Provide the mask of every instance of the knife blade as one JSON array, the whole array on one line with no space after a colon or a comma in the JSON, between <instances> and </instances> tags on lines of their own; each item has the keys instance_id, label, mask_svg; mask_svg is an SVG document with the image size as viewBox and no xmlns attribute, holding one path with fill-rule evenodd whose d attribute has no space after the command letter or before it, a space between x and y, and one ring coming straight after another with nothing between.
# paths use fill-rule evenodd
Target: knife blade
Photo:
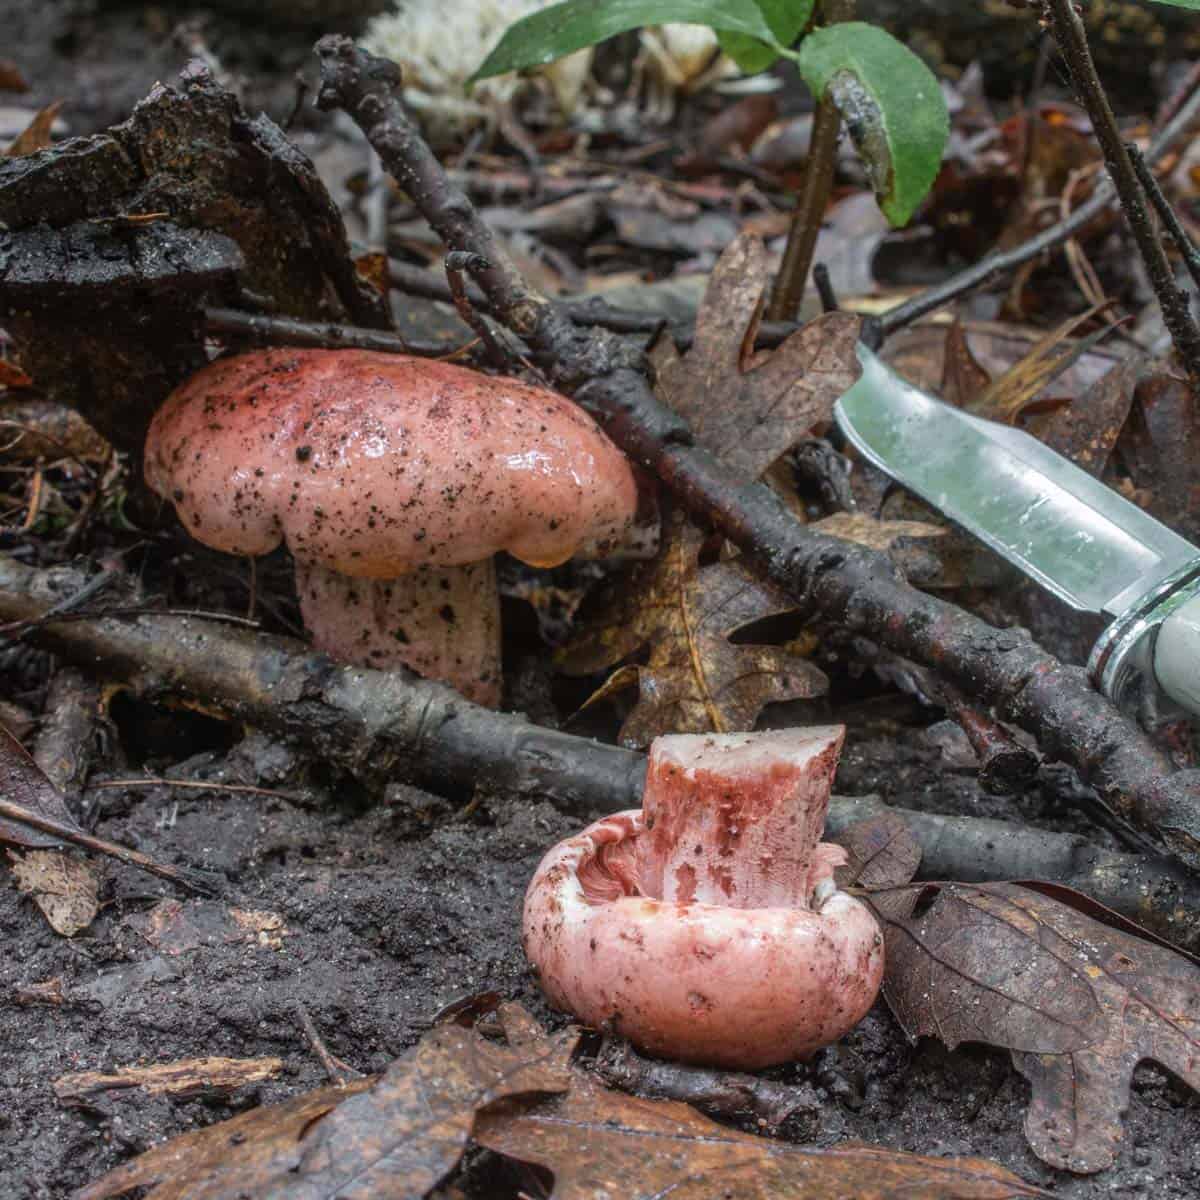
<instances>
[{"instance_id":1,"label":"knife blade","mask_svg":"<svg viewBox=\"0 0 1200 1200\"><path fill-rule=\"evenodd\" d=\"M955 409L907 382L860 342L861 377L838 401L833 412L841 430L862 456L1072 607L1114 618L1093 650L1088 666L1096 686L1123 708L1139 708L1154 699L1162 709L1160 692L1193 714L1200 714L1200 549L1026 432Z\"/></svg>"}]
</instances>

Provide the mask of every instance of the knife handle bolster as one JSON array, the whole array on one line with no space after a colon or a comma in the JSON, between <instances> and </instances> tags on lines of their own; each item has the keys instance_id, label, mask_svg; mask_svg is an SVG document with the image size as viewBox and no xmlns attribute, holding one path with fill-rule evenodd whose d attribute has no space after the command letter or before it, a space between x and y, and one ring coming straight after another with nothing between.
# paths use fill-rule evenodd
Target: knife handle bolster
<instances>
[{"instance_id":1,"label":"knife handle bolster","mask_svg":"<svg viewBox=\"0 0 1200 1200\"><path fill-rule=\"evenodd\" d=\"M1163 620L1158 629L1155 641L1153 663L1154 674L1162 690L1173 700L1192 714L1200 714L1200 595L1194 595Z\"/></svg>"}]
</instances>

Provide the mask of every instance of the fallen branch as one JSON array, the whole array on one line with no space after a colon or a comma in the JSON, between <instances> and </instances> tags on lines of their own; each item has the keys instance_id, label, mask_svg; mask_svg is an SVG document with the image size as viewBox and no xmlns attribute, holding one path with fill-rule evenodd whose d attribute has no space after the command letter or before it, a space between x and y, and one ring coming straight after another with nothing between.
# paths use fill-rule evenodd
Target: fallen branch
<instances>
[{"instance_id":1,"label":"fallen branch","mask_svg":"<svg viewBox=\"0 0 1200 1200\"><path fill-rule=\"evenodd\" d=\"M30 628L27 640L107 678L123 680L136 693L150 700L185 698L261 728L318 759L339 765L376 792L395 779L410 781L443 795L469 799L476 786L554 798L567 810L583 814L639 805L644 759L630 751L537 727L521 718L472 705L449 688L401 672L385 673L339 665L288 640L204 619L142 612L134 616L83 616L74 611L68 619L44 620L46 613L88 584L87 571L72 566L37 571L0 555L0 621L10 623L13 633Z\"/></svg>"},{"instance_id":2,"label":"fallen branch","mask_svg":"<svg viewBox=\"0 0 1200 1200\"><path fill-rule=\"evenodd\" d=\"M118 679L144 699L170 703L189 700L261 728L308 756L338 765L376 793L393 781L407 781L461 802L479 788L552 800L559 809L582 818L640 806L646 760L636 752L536 726L520 717L474 706L447 688L400 671L387 673L338 665L292 641L210 621L143 612L134 617L77 614L47 621L45 614L88 582L83 568L31 569L0 555L0 620L33 627L29 640L109 680ZM922 877L973 882L1034 877L1073 886L1184 948L1200 952L1200 887L1189 872L1168 861L1107 851L1074 836L997 821L889 809L876 799L833 797L826 832L836 841L850 824L885 810L901 815L923 848Z\"/></svg>"},{"instance_id":3,"label":"fallen branch","mask_svg":"<svg viewBox=\"0 0 1200 1200\"><path fill-rule=\"evenodd\" d=\"M649 387L643 356L605 331L582 331L517 273L466 196L455 188L402 109L399 68L356 48L350 39L330 35L317 44L323 79L317 103L325 109L343 107L360 125L385 164L449 249L480 255L489 264L475 276L498 317L531 347L555 382L598 416L614 441L669 488L694 518L719 530L794 601L803 617L835 624L868 637L945 675L952 683L996 709L998 716L1034 733L1048 757L1066 759L1119 811L1155 835L1192 867L1200 867L1200 771L1177 772L1145 736L1091 687L1084 670L1065 666L1033 644L1022 630L996 630L968 613L908 586L885 555L801 527L775 493L730 471L693 442L687 424L657 401Z\"/></svg>"}]
</instances>

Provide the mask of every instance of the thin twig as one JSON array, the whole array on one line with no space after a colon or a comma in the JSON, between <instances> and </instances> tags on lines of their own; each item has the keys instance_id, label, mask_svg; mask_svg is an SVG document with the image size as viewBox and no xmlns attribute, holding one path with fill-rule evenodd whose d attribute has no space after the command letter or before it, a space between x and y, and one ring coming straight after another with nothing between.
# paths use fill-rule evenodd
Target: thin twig
<instances>
[{"instance_id":1,"label":"thin twig","mask_svg":"<svg viewBox=\"0 0 1200 1200\"><path fill-rule=\"evenodd\" d=\"M224 308L207 308L204 312L206 330L213 334L236 334L274 345L290 345L309 348L358 349L399 354L438 357L445 355L449 349L445 343L414 342L394 332L341 324L305 321L293 318L265 315Z\"/></svg>"},{"instance_id":2,"label":"thin twig","mask_svg":"<svg viewBox=\"0 0 1200 1200\"><path fill-rule=\"evenodd\" d=\"M0 797L0 818L35 829L59 839L136 867L181 886L195 893L212 897L219 895L219 889L216 879L208 873L191 868L180 868L161 863L139 852L95 836Z\"/></svg>"},{"instance_id":3,"label":"thin twig","mask_svg":"<svg viewBox=\"0 0 1200 1200\"><path fill-rule=\"evenodd\" d=\"M320 1036L312 1019L302 1002L296 1001L295 1008L297 1017L313 1051L321 1062L331 1083L342 1086L353 1080L364 1078L363 1074L331 1053Z\"/></svg>"},{"instance_id":4,"label":"thin twig","mask_svg":"<svg viewBox=\"0 0 1200 1200\"><path fill-rule=\"evenodd\" d=\"M128 778L108 779L89 783L89 789L132 789L158 787L254 795L284 800L293 803L302 802L302 798L277 790L242 784L230 784L200 780L184 780L161 777L130 777Z\"/></svg>"},{"instance_id":5,"label":"thin twig","mask_svg":"<svg viewBox=\"0 0 1200 1200\"><path fill-rule=\"evenodd\" d=\"M1136 144L1127 143L1126 148L1139 181L1181 256L1196 288L1200 291L1200 254L1147 164Z\"/></svg>"},{"instance_id":6,"label":"thin twig","mask_svg":"<svg viewBox=\"0 0 1200 1200\"><path fill-rule=\"evenodd\" d=\"M445 256L444 268L454 307L460 318L477 336L484 346L491 361L496 367L504 367L507 362L507 357L487 322L476 310L467 292L464 273L487 269L490 264L480 256L452 251Z\"/></svg>"},{"instance_id":7,"label":"thin twig","mask_svg":"<svg viewBox=\"0 0 1200 1200\"><path fill-rule=\"evenodd\" d=\"M882 314L880 320L883 333L889 335L956 299L1014 270L1058 246L1084 228L1112 205L1117 193L1111 182L1099 183L1091 198L1069 216L1010 250L989 255L956 275ZM1146 152L1147 161L1153 164L1174 148L1186 134L1200 109L1200 82L1196 82L1182 100L1170 121L1151 142Z\"/></svg>"},{"instance_id":8,"label":"thin twig","mask_svg":"<svg viewBox=\"0 0 1200 1200\"><path fill-rule=\"evenodd\" d=\"M841 115L834 100L827 94L818 98L802 187L790 225L784 256L766 310L767 319L775 321L797 321L814 253L831 192L841 129ZM823 0L821 11L825 23L832 24L853 20L856 0Z\"/></svg>"},{"instance_id":9,"label":"thin twig","mask_svg":"<svg viewBox=\"0 0 1200 1200\"><path fill-rule=\"evenodd\" d=\"M1186 293L1179 288L1146 208L1146 199L1090 53L1085 28L1072 0L1044 0L1045 8L1077 93L1087 110L1110 175L1162 311L1163 320L1194 387L1200 386L1200 327L1192 317Z\"/></svg>"}]
</instances>

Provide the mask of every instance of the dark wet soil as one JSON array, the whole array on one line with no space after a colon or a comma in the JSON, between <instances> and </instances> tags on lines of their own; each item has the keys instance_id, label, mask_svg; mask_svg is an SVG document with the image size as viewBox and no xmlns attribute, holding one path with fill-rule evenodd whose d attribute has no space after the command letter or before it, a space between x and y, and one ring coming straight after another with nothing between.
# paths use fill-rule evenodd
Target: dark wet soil
<instances>
[{"instance_id":1,"label":"dark wet soil","mask_svg":"<svg viewBox=\"0 0 1200 1200\"><path fill-rule=\"evenodd\" d=\"M489 798L474 806L395 786L384 804L367 807L336 793L317 805L268 796L156 789L92 791L88 798L105 806L97 831L168 861L183 860L224 874L230 883L220 900L189 899L123 866L108 870L103 912L87 932L69 941L52 932L34 906L11 886L0 887L0 932L7 950L0 968L0 1194L15 1200L57 1198L162 1139L325 1083L325 1074L302 1033L297 1005L303 1005L333 1054L363 1072L378 1071L418 1038L444 1004L489 989L520 1000L544 1021L563 1022L544 1007L519 948L519 914L524 887L542 851L578 825L546 803ZM1065 1196L1190 1197L1200 1192L1200 1101L1154 1066L1138 1070L1119 1164L1098 1178L1080 1180L1046 1169L1027 1151L1021 1130L1028 1089L1001 1052L970 1046L949 1053L930 1041L911 1047L881 1002L857 1030L809 1064L774 1073L788 1082L813 1084L822 1102L816 1146L853 1138L927 1154L986 1155ZM205 1056L282 1057L285 1072L273 1081L223 1098L172 1099L123 1090L74 1108L59 1102L52 1085L63 1074ZM970 810L981 799L970 779L949 778L918 731L888 736L867 723L852 733L843 788L888 775L905 804ZM291 754L256 737L226 754L193 757L179 775L251 783L289 794L298 783ZM30 989L51 980L59 1003L35 1002ZM469 1195L487 1195L486 1172L474 1171ZM241 926L229 910L254 914Z\"/></svg>"}]
</instances>

